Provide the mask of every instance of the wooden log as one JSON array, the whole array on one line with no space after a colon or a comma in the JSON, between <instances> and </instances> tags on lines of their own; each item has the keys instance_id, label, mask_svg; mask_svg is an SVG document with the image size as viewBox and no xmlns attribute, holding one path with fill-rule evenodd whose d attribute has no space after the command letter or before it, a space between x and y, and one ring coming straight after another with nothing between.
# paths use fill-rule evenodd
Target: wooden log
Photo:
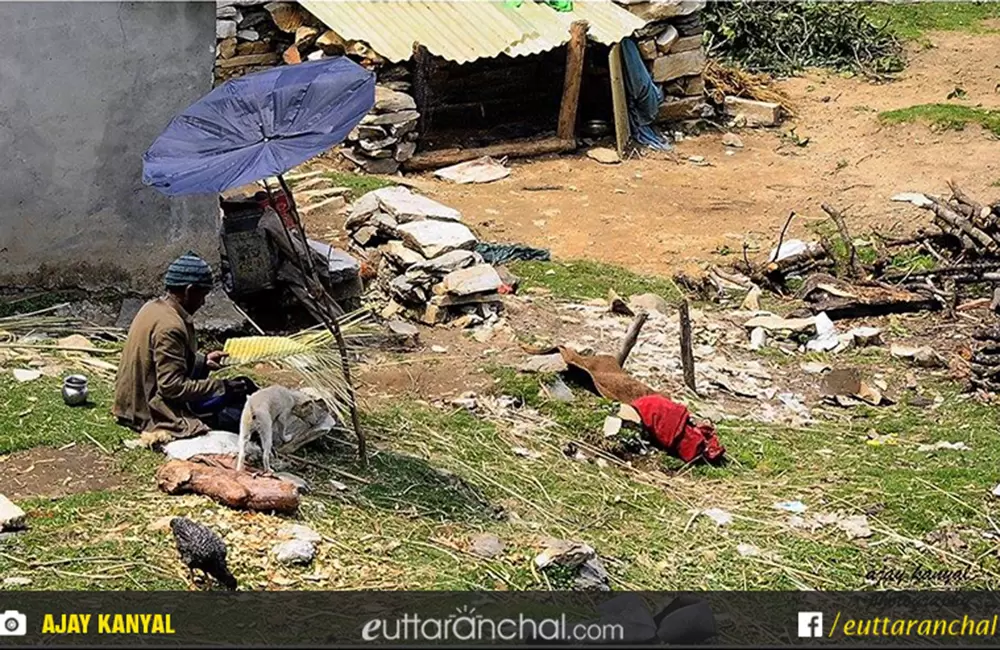
<instances>
[{"instance_id":1,"label":"wooden log","mask_svg":"<svg viewBox=\"0 0 1000 650\"><path fill-rule=\"evenodd\" d=\"M476 159L485 156L490 156L495 158L508 157L528 157L570 151L576 148L576 140L564 140L557 138L548 138L540 140L502 143L485 147L465 149L455 148L427 152L416 155L403 163L403 168L410 171L417 171L435 169Z\"/></svg>"},{"instance_id":2,"label":"wooden log","mask_svg":"<svg viewBox=\"0 0 1000 650\"><path fill-rule=\"evenodd\" d=\"M684 380L688 388L697 395L697 390L695 374L695 365L693 353L692 330L691 326L688 301L686 299L681 302L679 309L680 340L681 356Z\"/></svg>"},{"instance_id":3,"label":"wooden log","mask_svg":"<svg viewBox=\"0 0 1000 650\"><path fill-rule=\"evenodd\" d=\"M648 317L647 312L639 312L635 317L626 334L616 358L618 362L619 366L623 368L628 357L637 342L638 337L641 330Z\"/></svg>"},{"instance_id":4,"label":"wooden log","mask_svg":"<svg viewBox=\"0 0 1000 650\"><path fill-rule=\"evenodd\" d=\"M298 509L299 497L296 487L291 483L275 478L258 476L222 467L181 460L170 460L156 471L157 486L164 492L171 495L191 493L205 495L230 508L255 511L291 513Z\"/></svg>"},{"instance_id":5,"label":"wooden log","mask_svg":"<svg viewBox=\"0 0 1000 650\"><path fill-rule=\"evenodd\" d=\"M956 228L975 242L978 248L984 249L988 252L994 254L1000 253L1000 246L992 237L973 225L970 220L958 214L943 201L937 198L931 197L934 204L932 208L936 216L952 227Z\"/></svg>"},{"instance_id":6,"label":"wooden log","mask_svg":"<svg viewBox=\"0 0 1000 650\"><path fill-rule=\"evenodd\" d=\"M419 134L424 134L430 124L431 102L430 85L429 81L432 70L432 62L431 55L427 48L415 42L413 48L413 66L412 85L411 89L419 116L417 129Z\"/></svg>"},{"instance_id":7,"label":"wooden log","mask_svg":"<svg viewBox=\"0 0 1000 650\"><path fill-rule=\"evenodd\" d=\"M586 36L589 27L587 21L574 21L570 29L570 39L566 47L566 65L562 97L558 122L557 135L560 139L568 140L574 138L579 101L586 46Z\"/></svg>"}]
</instances>

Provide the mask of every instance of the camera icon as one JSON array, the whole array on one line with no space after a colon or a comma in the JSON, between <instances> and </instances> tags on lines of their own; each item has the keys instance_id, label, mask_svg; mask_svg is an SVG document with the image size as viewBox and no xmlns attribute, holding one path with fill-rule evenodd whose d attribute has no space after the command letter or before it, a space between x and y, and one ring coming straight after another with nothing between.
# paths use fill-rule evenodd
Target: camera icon
<instances>
[{"instance_id":1,"label":"camera icon","mask_svg":"<svg viewBox=\"0 0 1000 650\"><path fill-rule=\"evenodd\" d=\"M14 610L8 610L0 614L0 636L25 636L27 631L26 615Z\"/></svg>"}]
</instances>

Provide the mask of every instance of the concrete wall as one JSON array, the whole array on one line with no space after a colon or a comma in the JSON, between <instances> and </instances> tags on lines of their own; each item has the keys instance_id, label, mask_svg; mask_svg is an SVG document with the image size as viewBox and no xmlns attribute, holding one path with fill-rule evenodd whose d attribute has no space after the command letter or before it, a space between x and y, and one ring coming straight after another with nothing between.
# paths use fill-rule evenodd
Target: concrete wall
<instances>
[{"instance_id":1,"label":"concrete wall","mask_svg":"<svg viewBox=\"0 0 1000 650\"><path fill-rule=\"evenodd\" d=\"M168 261L190 248L214 262L219 257L216 232L217 204L213 197L169 199L141 184L142 154L175 114L211 89L215 39L215 2L40 2L36 3L0 3L0 288L29 286L91 289L112 287L148 293L157 289Z\"/></svg>"}]
</instances>

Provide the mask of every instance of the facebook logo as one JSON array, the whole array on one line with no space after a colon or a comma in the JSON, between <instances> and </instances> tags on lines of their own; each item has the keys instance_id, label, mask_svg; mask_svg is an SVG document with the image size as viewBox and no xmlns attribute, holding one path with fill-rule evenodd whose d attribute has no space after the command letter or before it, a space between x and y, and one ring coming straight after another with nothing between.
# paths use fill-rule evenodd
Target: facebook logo
<instances>
[{"instance_id":1,"label":"facebook logo","mask_svg":"<svg viewBox=\"0 0 1000 650\"><path fill-rule=\"evenodd\" d=\"M798 635L800 638L804 637L808 638L819 637L823 637L823 614L820 612L798 612Z\"/></svg>"}]
</instances>

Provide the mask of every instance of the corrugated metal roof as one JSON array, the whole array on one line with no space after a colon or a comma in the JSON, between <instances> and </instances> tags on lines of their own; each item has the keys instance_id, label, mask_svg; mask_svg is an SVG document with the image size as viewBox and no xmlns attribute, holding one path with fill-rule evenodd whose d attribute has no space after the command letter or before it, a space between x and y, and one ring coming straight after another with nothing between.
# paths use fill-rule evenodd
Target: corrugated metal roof
<instances>
[{"instance_id":1,"label":"corrugated metal roof","mask_svg":"<svg viewBox=\"0 0 1000 650\"><path fill-rule=\"evenodd\" d=\"M576 0L572 12L559 12L546 5L527 0L519 8L509 7L501 0L300 0L300 4L345 39L363 41L384 57L396 63L411 58L414 43L419 43L433 54L460 63L506 54L516 56L535 54L557 48L568 42L570 25L574 20L586 20L589 24L588 37L606 45L617 43L644 25L644 21L609 0Z\"/></svg>"}]
</instances>

